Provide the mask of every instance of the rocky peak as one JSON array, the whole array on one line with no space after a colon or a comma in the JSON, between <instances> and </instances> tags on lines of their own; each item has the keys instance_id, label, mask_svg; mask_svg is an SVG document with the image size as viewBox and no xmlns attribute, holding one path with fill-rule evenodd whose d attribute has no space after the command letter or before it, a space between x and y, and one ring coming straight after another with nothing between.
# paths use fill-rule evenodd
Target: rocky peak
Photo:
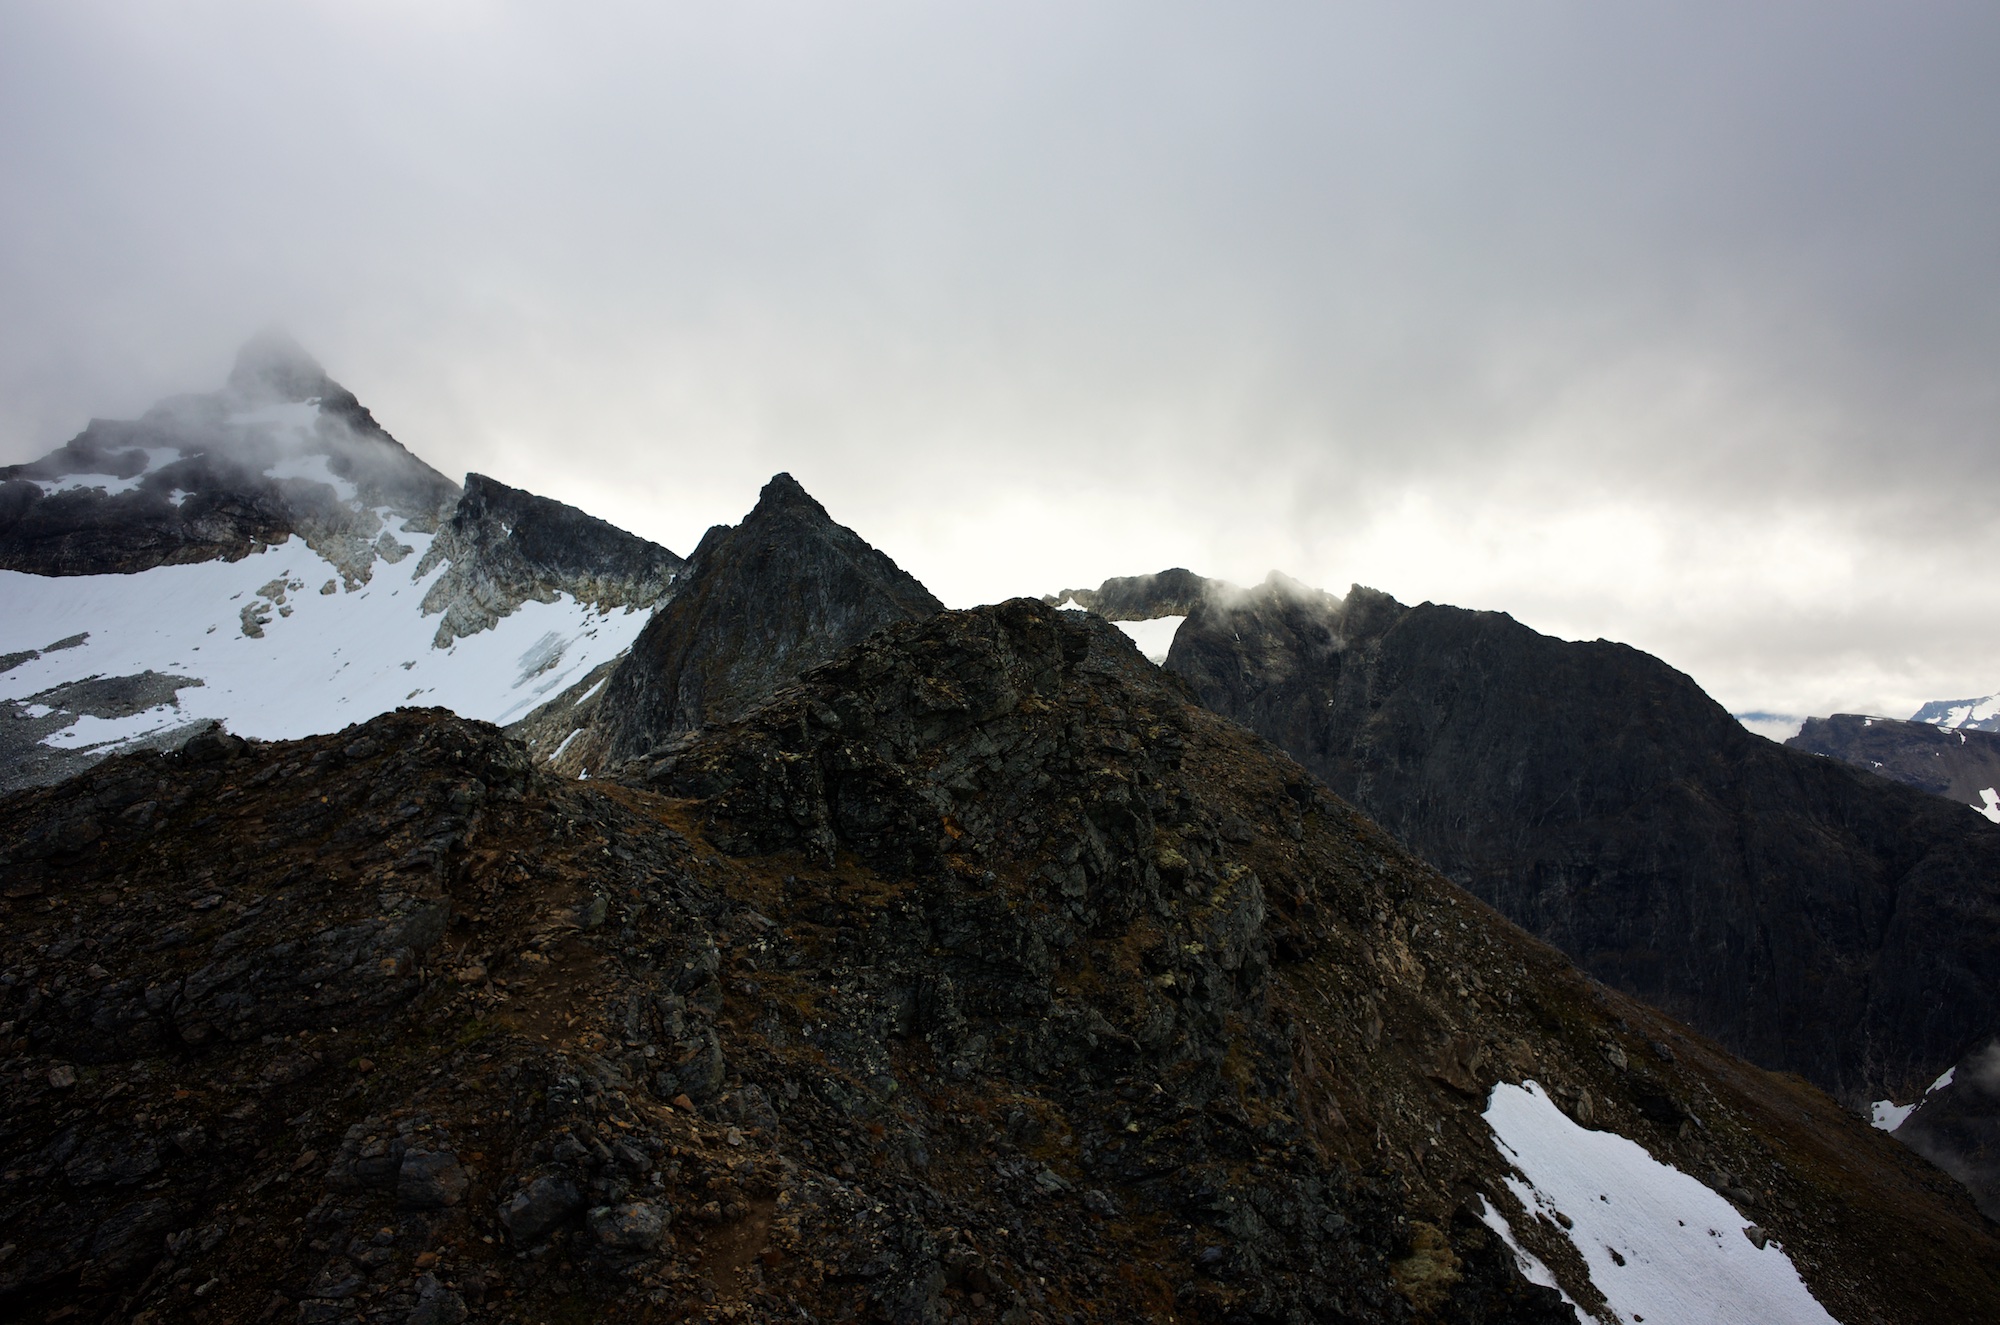
<instances>
[{"instance_id":1,"label":"rocky peak","mask_svg":"<svg viewBox=\"0 0 2000 1325\"><path fill-rule=\"evenodd\" d=\"M640 756L672 735L736 717L782 683L891 622L922 618L942 609L938 600L887 556L833 518L786 473L767 483L754 510L738 525L709 529L682 572L673 600L659 610L607 683L600 700L556 765L564 770L599 769Z\"/></svg>"},{"instance_id":2,"label":"rocky peak","mask_svg":"<svg viewBox=\"0 0 2000 1325\"><path fill-rule=\"evenodd\" d=\"M290 336L267 330L243 346L226 386L215 392L169 398L136 420L96 420L64 446L28 464L0 467L0 567L52 575L129 573L160 565L238 559L295 534L338 567L349 589L368 583L377 561L401 559L396 533L431 532L459 494L456 485L407 451Z\"/></svg>"},{"instance_id":3,"label":"rocky peak","mask_svg":"<svg viewBox=\"0 0 2000 1325\"><path fill-rule=\"evenodd\" d=\"M226 384L228 390L247 400L263 402L301 402L320 398L340 388L330 380L323 367L290 334L276 327L264 329L249 339L239 350Z\"/></svg>"}]
</instances>

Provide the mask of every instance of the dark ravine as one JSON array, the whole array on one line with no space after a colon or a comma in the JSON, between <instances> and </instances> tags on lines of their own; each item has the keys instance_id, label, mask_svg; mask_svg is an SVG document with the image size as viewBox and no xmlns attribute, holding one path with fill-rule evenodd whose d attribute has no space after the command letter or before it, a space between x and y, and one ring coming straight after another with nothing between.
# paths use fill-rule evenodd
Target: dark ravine
<instances>
[{"instance_id":1,"label":"dark ravine","mask_svg":"<svg viewBox=\"0 0 2000 1325\"><path fill-rule=\"evenodd\" d=\"M2000 733L1975 729L1943 729L1929 723L1853 714L1834 714L1831 718L1807 718L1798 734L1784 742L1787 747L1836 759L1962 804L1978 807L1986 803L1982 791L2000 789Z\"/></svg>"},{"instance_id":2,"label":"dark ravine","mask_svg":"<svg viewBox=\"0 0 2000 1325\"><path fill-rule=\"evenodd\" d=\"M1719 1186L1788 1250L1820 1300L1843 1322L1982 1319L2000 1312L2000 1246L1955 1185L1800 1081L1752 1069L1647 1007L1601 987L1423 865L1262 742L1198 706L1102 621L1021 602L894 625L617 783L550 777L496 730L437 711L400 711L334 736L261 747L214 735L177 755L122 755L60 786L0 800L0 988L10 1056L0 1066L1 1306L13 1319L345 1321L847 1319L1034 1322L1160 1320L1565 1321L1469 1210L1488 1199L1567 1281L1579 1265L1558 1234L1514 1205L1478 1111L1493 1082L1533 1076L1575 1112Z\"/></svg>"},{"instance_id":3,"label":"dark ravine","mask_svg":"<svg viewBox=\"0 0 2000 1325\"><path fill-rule=\"evenodd\" d=\"M545 733L535 752L566 773L613 767L646 754L667 740L709 724L730 721L784 682L888 624L926 617L943 607L921 584L847 527L840 525L788 474L778 474L764 488L755 507L740 525L711 527L681 572L672 600L659 609L586 713L576 713L575 739L555 735L570 700L562 698L522 722L522 729Z\"/></svg>"}]
</instances>

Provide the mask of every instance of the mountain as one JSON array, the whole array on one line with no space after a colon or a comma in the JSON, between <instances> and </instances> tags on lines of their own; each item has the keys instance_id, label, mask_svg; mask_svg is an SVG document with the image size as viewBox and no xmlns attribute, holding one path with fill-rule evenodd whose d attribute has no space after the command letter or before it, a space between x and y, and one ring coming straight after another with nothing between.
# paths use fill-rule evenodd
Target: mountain
<instances>
[{"instance_id":1,"label":"mountain","mask_svg":"<svg viewBox=\"0 0 2000 1325\"><path fill-rule=\"evenodd\" d=\"M51 782L118 748L172 744L218 720L240 734L277 738L329 731L411 701L442 703L467 716L510 721L629 646L681 564L674 553L566 506L472 474L461 489L410 453L293 341L270 332L247 343L221 391L166 400L135 422L93 421L78 437L38 461L0 469L0 790Z\"/></svg>"},{"instance_id":2,"label":"mountain","mask_svg":"<svg viewBox=\"0 0 2000 1325\"><path fill-rule=\"evenodd\" d=\"M439 711L399 710L333 735L269 744L208 735L178 753L122 753L57 786L0 799L4 1145L0 1302L12 1319L396 1321L656 1319L1557 1321L1595 1319L1936 1322L2000 1312L2000 1244L1954 1184L1796 1078L1767 1074L1588 977L1439 876L1262 741L1208 711L1093 616L1020 601L893 624L783 686L741 719L708 723L617 781L552 776L493 728Z\"/></svg>"},{"instance_id":3,"label":"mountain","mask_svg":"<svg viewBox=\"0 0 2000 1325\"><path fill-rule=\"evenodd\" d=\"M1950 729L2000 731L2000 695L1989 695L1973 699L1944 701L1932 701L1922 706L1909 720Z\"/></svg>"},{"instance_id":4,"label":"mountain","mask_svg":"<svg viewBox=\"0 0 2000 1325\"><path fill-rule=\"evenodd\" d=\"M536 753L559 771L575 773L626 763L676 735L735 718L776 687L885 625L932 615L943 605L894 561L832 518L789 474L772 477L741 525L711 527L689 560L673 599L656 612L625 657L603 680L601 694L586 679L522 725Z\"/></svg>"},{"instance_id":5,"label":"mountain","mask_svg":"<svg viewBox=\"0 0 2000 1325\"><path fill-rule=\"evenodd\" d=\"M1783 743L1790 748L1837 759L1974 808L1991 821L2000 823L2000 750L2000 734L1974 727L1941 727L1930 723L1839 713L1829 718L1806 718L1800 733Z\"/></svg>"},{"instance_id":6,"label":"mountain","mask_svg":"<svg viewBox=\"0 0 2000 1325\"><path fill-rule=\"evenodd\" d=\"M1403 603L1359 586L1340 599L1276 575L1250 591L1211 582L1177 632L1166 664L1210 707L1263 735L1460 884L1612 985L1651 1001L1765 1067L1800 1072L1859 1110L1878 1100L1908 1100L2000 1024L2000 832L1950 803L1749 734L1684 675L1641 652L1604 641L1573 643L1544 637L1501 614Z\"/></svg>"}]
</instances>

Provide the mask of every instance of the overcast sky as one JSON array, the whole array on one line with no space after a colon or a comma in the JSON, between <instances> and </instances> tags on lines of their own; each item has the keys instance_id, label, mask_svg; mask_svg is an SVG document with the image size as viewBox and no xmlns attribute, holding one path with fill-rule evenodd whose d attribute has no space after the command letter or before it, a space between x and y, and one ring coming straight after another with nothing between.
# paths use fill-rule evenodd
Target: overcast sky
<instances>
[{"instance_id":1,"label":"overcast sky","mask_svg":"<svg viewBox=\"0 0 2000 1325\"><path fill-rule=\"evenodd\" d=\"M1400 597L1504 610L1544 632L1629 641L1688 671L1733 710L1892 712L2000 686L2000 6L1916 3L1003 4L0 3L0 461L39 456L96 416L131 417L165 393L218 386L239 341L265 323L287 326L413 450L452 475L473 469L577 505L686 553L709 523L736 521L781 468L955 606L1176 565L1247 583L1276 568L1339 592L1358 580Z\"/></svg>"}]
</instances>

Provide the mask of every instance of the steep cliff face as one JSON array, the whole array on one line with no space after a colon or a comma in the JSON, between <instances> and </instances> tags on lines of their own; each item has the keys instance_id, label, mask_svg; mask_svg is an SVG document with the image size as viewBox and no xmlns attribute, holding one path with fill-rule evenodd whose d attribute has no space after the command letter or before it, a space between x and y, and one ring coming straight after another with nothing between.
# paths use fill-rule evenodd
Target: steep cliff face
<instances>
[{"instance_id":1,"label":"steep cliff face","mask_svg":"<svg viewBox=\"0 0 2000 1325\"><path fill-rule=\"evenodd\" d=\"M119 757L64 785L0 802L0 1012L12 1037L1 1083L1 1310L13 1318L359 1321L657 1319L1570 1321L1563 1292L1597 1319L1673 1319L1643 1295L1662 1286L1771 1320L1983 1320L2000 1310L1999 1246L1955 1185L1803 1083L1753 1070L1654 1011L1607 990L1455 888L1257 739L1201 708L1101 622L1023 602L894 625L786 687L740 722L708 726L624 783L549 777L491 727L408 709L329 737ZM1561 1197L1503 1101L1575 1145L1562 1168L1591 1187ZM1596 1160L1670 1177L1651 1205Z\"/></svg>"},{"instance_id":2,"label":"steep cliff face","mask_svg":"<svg viewBox=\"0 0 2000 1325\"><path fill-rule=\"evenodd\" d=\"M1608 642L1570 643L1542 636L1504 616L1426 604L1412 609L1359 586L1344 601L1276 579L1248 593L1207 595L1178 633L1168 664L1212 707L1266 736L1458 882L1607 982L1679 1015L1757 1063L1803 1073L1850 1103L1911 1097L2000 1020L2000 832L1959 806L1748 734L1688 678L1641 652Z\"/></svg>"},{"instance_id":3,"label":"steep cliff face","mask_svg":"<svg viewBox=\"0 0 2000 1325\"><path fill-rule=\"evenodd\" d=\"M1928 723L1839 713L1829 718L1807 718L1800 732L1783 744L1807 753L1834 758L1891 779L1978 809L1989 819L2000 823L2000 734L1975 728L1946 729Z\"/></svg>"},{"instance_id":4,"label":"steep cliff face","mask_svg":"<svg viewBox=\"0 0 2000 1325\"><path fill-rule=\"evenodd\" d=\"M834 522L789 474L778 474L765 486L755 507L740 525L710 528L683 571L672 601L657 611L573 734L552 765L562 771L600 770L640 756L676 734L735 718L772 689L887 624L929 616L943 606L921 584L851 530Z\"/></svg>"},{"instance_id":5,"label":"steep cliff face","mask_svg":"<svg viewBox=\"0 0 2000 1325\"><path fill-rule=\"evenodd\" d=\"M479 474L468 474L462 497L415 569L420 579L439 566L446 568L423 595L422 611L442 615L435 641L438 648L491 626L527 601L555 602L561 594L603 609L649 609L667 596L684 561L669 550L562 503L513 488Z\"/></svg>"}]
</instances>

